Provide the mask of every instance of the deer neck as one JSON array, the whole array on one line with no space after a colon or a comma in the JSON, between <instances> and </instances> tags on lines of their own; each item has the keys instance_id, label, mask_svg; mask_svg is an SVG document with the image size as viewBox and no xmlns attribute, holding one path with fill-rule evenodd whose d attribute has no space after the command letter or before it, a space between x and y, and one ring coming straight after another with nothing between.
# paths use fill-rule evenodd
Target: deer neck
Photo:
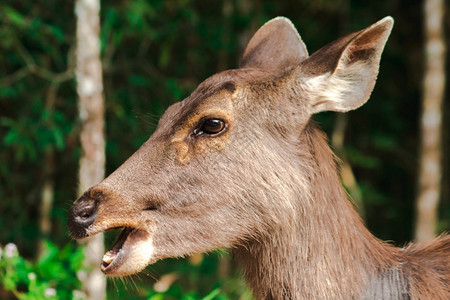
<instances>
[{"instance_id":1,"label":"deer neck","mask_svg":"<svg viewBox=\"0 0 450 300\"><path fill-rule=\"evenodd\" d=\"M296 217L292 223L281 226L257 239L251 240L233 251L236 259L243 269L245 276L257 299L352 299L360 297L364 289L383 271L391 266L394 258L392 247L382 243L369 233L350 203L340 182L333 154L328 145L325 136L314 124L310 122L305 129L302 144L310 148L312 164L316 164L316 173L309 175L312 194L306 200L304 195L298 195L298 201L307 206L302 212L291 211Z\"/></svg>"}]
</instances>

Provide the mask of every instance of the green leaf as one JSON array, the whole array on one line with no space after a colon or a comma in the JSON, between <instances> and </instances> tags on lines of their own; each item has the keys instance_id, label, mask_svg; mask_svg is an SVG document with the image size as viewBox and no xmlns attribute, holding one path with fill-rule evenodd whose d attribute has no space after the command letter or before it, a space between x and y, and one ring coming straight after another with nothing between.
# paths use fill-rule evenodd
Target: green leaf
<instances>
[{"instance_id":1,"label":"green leaf","mask_svg":"<svg viewBox=\"0 0 450 300\"><path fill-rule=\"evenodd\" d=\"M20 27L25 27L27 24L27 22L25 18L18 12L12 8L7 6L8 7L3 7L5 13L13 24L17 25Z\"/></svg>"},{"instance_id":2,"label":"green leaf","mask_svg":"<svg viewBox=\"0 0 450 300\"><path fill-rule=\"evenodd\" d=\"M18 134L16 130L11 130L9 131L8 131L4 138L4 143L7 145L11 145L18 141Z\"/></svg>"},{"instance_id":3,"label":"green leaf","mask_svg":"<svg viewBox=\"0 0 450 300\"><path fill-rule=\"evenodd\" d=\"M381 160L377 157L368 155L357 149L352 147L347 147L345 148L347 156L351 163L364 168L371 169L378 169L381 164Z\"/></svg>"},{"instance_id":4,"label":"green leaf","mask_svg":"<svg viewBox=\"0 0 450 300\"><path fill-rule=\"evenodd\" d=\"M70 255L70 263L71 269L75 271L77 270L81 270L83 265L83 262L85 257L84 253L84 249L85 248L81 247L74 252Z\"/></svg>"},{"instance_id":5,"label":"green leaf","mask_svg":"<svg viewBox=\"0 0 450 300\"><path fill-rule=\"evenodd\" d=\"M49 25L51 30L51 31L57 40L62 42L63 41L65 40L65 36L64 31L60 30L62 29L54 25Z\"/></svg>"},{"instance_id":6,"label":"green leaf","mask_svg":"<svg viewBox=\"0 0 450 300\"><path fill-rule=\"evenodd\" d=\"M53 136L56 148L60 150L64 149L65 145L64 135L63 135L62 131L57 128L54 128L52 131Z\"/></svg>"},{"instance_id":7,"label":"green leaf","mask_svg":"<svg viewBox=\"0 0 450 300\"><path fill-rule=\"evenodd\" d=\"M58 255L58 249L55 245L48 241L45 241L44 244L44 250L42 254L38 259L37 261L37 265L40 267L44 267L47 264L55 257Z\"/></svg>"},{"instance_id":8,"label":"green leaf","mask_svg":"<svg viewBox=\"0 0 450 300\"><path fill-rule=\"evenodd\" d=\"M130 83L137 86L144 86L144 87L148 85L149 83L149 79L146 77L134 74L130 76Z\"/></svg>"},{"instance_id":9,"label":"green leaf","mask_svg":"<svg viewBox=\"0 0 450 300\"><path fill-rule=\"evenodd\" d=\"M15 278L11 276L6 276L2 279L2 283L5 289L8 290L12 290L16 288L17 278Z\"/></svg>"},{"instance_id":10,"label":"green leaf","mask_svg":"<svg viewBox=\"0 0 450 300\"><path fill-rule=\"evenodd\" d=\"M162 300L164 299L164 295L159 293L154 295L153 295L148 298L148 300Z\"/></svg>"},{"instance_id":11,"label":"green leaf","mask_svg":"<svg viewBox=\"0 0 450 300\"><path fill-rule=\"evenodd\" d=\"M203 298L201 299L204 300L212 300L217 296L219 295L220 291L220 289L218 288L214 290L213 291Z\"/></svg>"}]
</instances>

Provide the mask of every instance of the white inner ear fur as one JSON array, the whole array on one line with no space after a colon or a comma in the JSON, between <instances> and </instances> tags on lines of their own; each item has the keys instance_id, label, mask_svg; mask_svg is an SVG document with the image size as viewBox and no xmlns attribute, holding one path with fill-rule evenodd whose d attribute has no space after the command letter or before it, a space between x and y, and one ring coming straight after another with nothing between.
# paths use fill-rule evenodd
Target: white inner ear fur
<instances>
[{"instance_id":1,"label":"white inner ear fur","mask_svg":"<svg viewBox=\"0 0 450 300\"><path fill-rule=\"evenodd\" d=\"M342 57L336 70L332 73L328 72L318 76L308 78L301 83L311 104L312 113L317 113L323 111L332 111L345 112L359 108L367 101L374 86L379 67L374 67L374 63L364 62L356 62L349 65L345 65L346 58Z\"/></svg>"},{"instance_id":2,"label":"white inner ear fur","mask_svg":"<svg viewBox=\"0 0 450 300\"><path fill-rule=\"evenodd\" d=\"M306 78L302 80L302 84L311 105L311 113L316 113L327 110L332 111L345 112L356 109L364 104L368 99L374 87L378 73L381 56L382 51L391 31L393 24L393 19L390 17L386 17L363 31L359 34L347 45L338 62L336 69L327 73L318 76Z\"/></svg>"}]
</instances>

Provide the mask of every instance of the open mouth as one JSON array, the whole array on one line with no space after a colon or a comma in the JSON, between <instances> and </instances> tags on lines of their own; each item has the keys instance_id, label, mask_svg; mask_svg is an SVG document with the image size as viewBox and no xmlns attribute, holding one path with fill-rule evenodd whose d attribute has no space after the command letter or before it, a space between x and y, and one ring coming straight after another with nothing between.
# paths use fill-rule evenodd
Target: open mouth
<instances>
[{"instance_id":1,"label":"open mouth","mask_svg":"<svg viewBox=\"0 0 450 300\"><path fill-rule=\"evenodd\" d=\"M111 250L107 251L103 257L100 268L103 273L109 276L121 276L130 275L138 272L144 268L148 263L153 253L153 248L151 236L147 231L130 227L125 227L120 234L114 244Z\"/></svg>"},{"instance_id":2,"label":"open mouth","mask_svg":"<svg viewBox=\"0 0 450 300\"><path fill-rule=\"evenodd\" d=\"M129 227L125 227L119 236L114 244L112 249L106 252L102 259L101 268L102 272L107 273L112 269L119 266L122 259L124 252L123 247L129 235L136 229Z\"/></svg>"}]
</instances>

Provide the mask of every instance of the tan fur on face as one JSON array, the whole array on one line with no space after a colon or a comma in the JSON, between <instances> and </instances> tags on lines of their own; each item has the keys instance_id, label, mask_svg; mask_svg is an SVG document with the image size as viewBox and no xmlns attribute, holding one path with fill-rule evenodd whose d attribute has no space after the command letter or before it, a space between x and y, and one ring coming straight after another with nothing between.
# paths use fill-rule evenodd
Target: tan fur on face
<instances>
[{"instance_id":1,"label":"tan fur on face","mask_svg":"<svg viewBox=\"0 0 450 300\"><path fill-rule=\"evenodd\" d=\"M226 139L227 141L228 131L233 127L233 99L238 90L234 90L233 92L223 89L217 93L206 99L204 99L201 105L197 106L195 111L191 111L190 115L186 119L183 125L177 131L171 141L171 142L177 153L177 158L180 163L184 164L189 162L192 155L201 156L203 153L211 151L219 151L225 147ZM226 123L226 131L218 137L213 139L209 138L195 138L193 135L194 130L201 120L206 118L223 119Z\"/></svg>"},{"instance_id":2,"label":"tan fur on face","mask_svg":"<svg viewBox=\"0 0 450 300\"><path fill-rule=\"evenodd\" d=\"M149 140L120 167L101 183L90 189L79 201L70 223L76 236L91 235L114 227L125 226L128 234L119 256L106 255L106 260L117 266L106 272L110 276L121 276L140 271L145 265L167 257L179 257L224 247L231 249L257 299L450 299L450 236L442 237L428 245L414 245L401 249L379 241L366 229L349 201L340 182L336 162L325 135L311 119L312 114L325 110L346 111L357 108L367 101L375 83L382 51L393 25L393 18L387 17L364 30L350 34L327 45L309 57L303 42L290 21L284 18L277 18L267 23L255 34L245 52L240 69L222 72L207 79L186 99L170 107L161 119L156 130ZM219 118L227 122L226 130L216 135L196 135L196 129L204 118ZM96 206L94 222L86 228L77 222L76 215L83 203Z\"/></svg>"}]
</instances>

